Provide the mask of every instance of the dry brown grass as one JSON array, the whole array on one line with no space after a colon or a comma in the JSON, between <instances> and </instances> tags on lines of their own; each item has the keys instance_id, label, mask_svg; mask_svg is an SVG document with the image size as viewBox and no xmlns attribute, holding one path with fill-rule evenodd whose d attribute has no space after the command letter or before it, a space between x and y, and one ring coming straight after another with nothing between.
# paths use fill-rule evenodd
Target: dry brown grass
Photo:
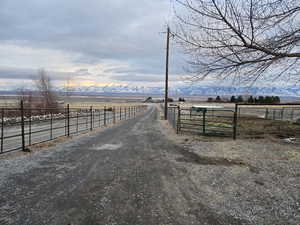
<instances>
[{"instance_id":1,"label":"dry brown grass","mask_svg":"<svg viewBox=\"0 0 300 225\"><path fill-rule=\"evenodd\" d=\"M283 138L295 136L300 136L300 124L298 123L293 122L289 121L271 120L250 117L246 118L239 118L238 121L238 132L241 137L250 137L260 138L272 136L273 137L279 138Z\"/></svg>"},{"instance_id":2,"label":"dry brown grass","mask_svg":"<svg viewBox=\"0 0 300 225\"><path fill-rule=\"evenodd\" d=\"M254 117L255 116L248 116L244 117L238 118L237 123L237 130L238 138L281 138L296 137L300 137L300 124L292 121L272 120ZM207 118L206 127L207 130L223 131L229 134L233 132L233 118L227 117L211 117ZM199 129L200 134L202 127L202 118L193 118L189 119L187 117L189 125L183 125L187 128L195 128ZM213 134L211 139L215 138Z\"/></svg>"},{"instance_id":3,"label":"dry brown grass","mask_svg":"<svg viewBox=\"0 0 300 225\"><path fill-rule=\"evenodd\" d=\"M182 107L192 107L193 105L210 106L222 106L225 108L233 108L235 107L235 103L224 103L208 102L205 102L201 103L180 103L179 105ZM300 106L298 105L239 105L239 108L299 108Z\"/></svg>"},{"instance_id":4,"label":"dry brown grass","mask_svg":"<svg viewBox=\"0 0 300 225\"><path fill-rule=\"evenodd\" d=\"M115 107L117 108L122 107L126 107L139 106L143 104L129 103L110 103L102 102L100 103L73 103L69 105L71 109L72 108L90 108L92 106L94 108L102 108L107 107L105 108Z\"/></svg>"},{"instance_id":5,"label":"dry brown grass","mask_svg":"<svg viewBox=\"0 0 300 225\"><path fill-rule=\"evenodd\" d=\"M237 128L238 138L277 138L300 137L300 124L290 121L270 120L252 117L244 117L238 119L237 124ZM222 118L210 118L211 122L207 123L207 127L209 130L209 126L214 126L222 128L223 126L227 128L230 124L234 124L231 118Z\"/></svg>"},{"instance_id":6,"label":"dry brown grass","mask_svg":"<svg viewBox=\"0 0 300 225\"><path fill-rule=\"evenodd\" d=\"M300 137L300 124L293 121L264 119L264 118L259 116L260 111L254 111L257 109L250 106L245 106L245 107L241 114L238 116L237 125L238 138L281 138L296 137ZM208 110L206 120L206 126L207 130L212 130L212 140L216 136L218 131L225 133L229 136L233 133L233 126L234 114L232 110L226 111L219 111L217 110L213 112L209 111ZM190 123L195 125L184 125L188 128L193 128L199 129L199 133L201 133L202 119L202 115L201 111L197 116L193 111L193 115L190 117L189 111L182 110L181 118L187 120L182 122ZM283 106L269 106L274 108ZM216 135L213 134L216 130ZM266 107L265 105L260 107ZM300 106L294 106L298 108Z\"/></svg>"}]
</instances>

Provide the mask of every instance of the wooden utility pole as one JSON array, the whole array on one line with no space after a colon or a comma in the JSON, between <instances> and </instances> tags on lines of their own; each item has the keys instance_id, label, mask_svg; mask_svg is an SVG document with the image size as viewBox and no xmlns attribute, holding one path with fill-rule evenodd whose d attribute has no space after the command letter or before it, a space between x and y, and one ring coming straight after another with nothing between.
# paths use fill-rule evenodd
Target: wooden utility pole
<instances>
[{"instance_id":1,"label":"wooden utility pole","mask_svg":"<svg viewBox=\"0 0 300 225\"><path fill-rule=\"evenodd\" d=\"M165 99L164 104L165 102L164 107L164 119L167 120L168 118L168 80L169 64L169 45L170 33L170 29L168 26L167 31L167 40L166 57L166 66L165 83Z\"/></svg>"}]
</instances>

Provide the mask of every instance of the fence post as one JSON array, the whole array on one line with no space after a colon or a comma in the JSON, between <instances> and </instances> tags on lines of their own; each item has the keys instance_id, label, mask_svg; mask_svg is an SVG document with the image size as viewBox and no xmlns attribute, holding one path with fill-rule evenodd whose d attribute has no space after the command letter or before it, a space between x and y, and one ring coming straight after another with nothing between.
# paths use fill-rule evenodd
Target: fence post
<instances>
[{"instance_id":1,"label":"fence post","mask_svg":"<svg viewBox=\"0 0 300 225\"><path fill-rule=\"evenodd\" d=\"M23 100L21 100L21 109L20 107L21 115L21 124L22 140L22 150L25 151L25 135L24 120L24 109Z\"/></svg>"},{"instance_id":2,"label":"fence post","mask_svg":"<svg viewBox=\"0 0 300 225\"><path fill-rule=\"evenodd\" d=\"M113 110L113 122L115 125L116 121L116 107L114 105Z\"/></svg>"},{"instance_id":3,"label":"fence post","mask_svg":"<svg viewBox=\"0 0 300 225\"><path fill-rule=\"evenodd\" d=\"M93 128L93 109L91 105L90 107L90 129L92 132Z\"/></svg>"},{"instance_id":4,"label":"fence post","mask_svg":"<svg viewBox=\"0 0 300 225\"><path fill-rule=\"evenodd\" d=\"M31 113L32 115L31 111L31 107L29 110L29 145L31 145Z\"/></svg>"},{"instance_id":5,"label":"fence post","mask_svg":"<svg viewBox=\"0 0 300 225\"><path fill-rule=\"evenodd\" d=\"M177 126L176 133L178 134L180 130L181 122L181 113L180 106L177 107L178 112L177 119Z\"/></svg>"},{"instance_id":6,"label":"fence post","mask_svg":"<svg viewBox=\"0 0 300 225\"><path fill-rule=\"evenodd\" d=\"M119 114L120 118L120 122L122 119L122 109L120 105L119 113L120 115Z\"/></svg>"},{"instance_id":7,"label":"fence post","mask_svg":"<svg viewBox=\"0 0 300 225\"><path fill-rule=\"evenodd\" d=\"M67 104L67 135L69 138L70 134L70 113L69 104Z\"/></svg>"},{"instance_id":8,"label":"fence post","mask_svg":"<svg viewBox=\"0 0 300 225\"><path fill-rule=\"evenodd\" d=\"M106 126L106 106L104 106L104 126Z\"/></svg>"},{"instance_id":9,"label":"fence post","mask_svg":"<svg viewBox=\"0 0 300 225\"><path fill-rule=\"evenodd\" d=\"M54 139L53 138L53 114L51 110L50 115L50 140Z\"/></svg>"},{"instance_id":10,"label":"fence post","mask_svg":"<svg viewBox=\"0 0 300 225\"><path fill-rule=\"evenodd\" d=\"M2 107L1 114L1 153L3 153L3 149L4 135L4 110Z\"/></svg>"},{"instance_id":11,"label":"fence post","mask_svg":"<svg viewBox=\"0 0 300 225\"><path fill-rule=\"evenodd\" d=\"M268 113L269 115L268 108L266 108L265 117L265 119L268 119Z\"/></svg>"},{"instance_id":12,"label":"fence post","mask_svg":"<svg viewBox=\"0 0 300 225\"><path fill-rule=\"evenodd\" d=\"M283 120L284 114L284 108L282 108L281 113L281 120Z\"/></svg>"},{"instance_id":13,"label":"fence post","mask_svg":"<svg viewBox=\"0 0 300 225\"><path fill-rule=\"evenodd\" d=\"M95 120L95 116L96 112L95 108L92 112L92 115L93 127L96 127Z\"/></svg>"},{"instance_id":14,"label":"fence post","mask_svg":"<svg viewBox=\"0 0 300 225\"><path fill-rule=\"evenodd\" d=\"M101 127L101 109L98 109L99 115L99 127Z\"/></svg>"},{"instance_id":15,"label":"fence post","mask_svg":"<svg viewBox=\"0 0 300 225\"><path fill-rule=\"evenodd\" d=\"M176 109L174 106L173 111L173 126L175 130L176 122Z\"/></svg>"},{"instance_id":16,"label":"fence post","mask_svg":"<svg viewBox=\"0 0 300 225\"><path fill-rule=\"evenodd\" d=\"M206 130L206 126L205 128L206 122L206 109L203 109L202 114L203 118L202 125L203 133L205 136Z\"/></svg>"},{"instance_id":17,"label":"fence post","mask_svg":"<svg viewBox=\"0 0 300 225\"><path fill-rule=\"evenodd\" d=\"M127 109L126 105L124 109L125 117L125 121L127 118L127 110L125 109Z\"/></svg>"},{"instance_id":18,"label":"fence post","mask_svg":"<svg viewBox=\"0 0 300 225\"><path fill-rule=\"evenodd\" d=\"M78 125L79 121L78 114L78 110L76 110L76 133L78 133L79 127L79 123Z\"/></svg>"},{"instance_id":19,"label":"fence post","mask_svg":"<svg viewBox=\"0 0 300 225\"><path fill-rule=\"evenodd\" d=\"M234 122L233 127L233 139L236 140L237 134L237 115L238 111L237 113L238 109L238 104L235 104L234 119L233 124Z\"/></svg>"},{"instance_id":20,"label":"fence post","mask_svg":"<svg viewBox=\"0 0 300 225\"><path fill-rule=\"evenodd\" d=\"M88 110L86 109L84 109L85 123L86 127L85 128L87 131L88 127Z\"/></svg>"}]
</instances>

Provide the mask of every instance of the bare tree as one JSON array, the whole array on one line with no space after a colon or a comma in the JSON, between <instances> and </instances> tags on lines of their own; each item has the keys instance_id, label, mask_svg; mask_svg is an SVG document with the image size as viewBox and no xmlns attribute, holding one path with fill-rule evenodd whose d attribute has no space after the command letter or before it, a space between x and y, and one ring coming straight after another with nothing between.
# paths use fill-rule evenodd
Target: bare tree
<instances>
[{"instance_id":1,"label":"bare tree","mask_svg":"<svg viewBox=\"0 0 300 225\"><path fill-rule=\"evenodd\" d=\"M18 91L19 98L19 102L23 101L23 105L25 108L29 108L33 106L34 98L31 90L28 90L23 88Z\"/></svg>"},{"instance_id":2,"label":"bare tree","mask_svg":"<svg viewBox=\"0 0 300 225\"><path fill-rule=\"evenodd\" d=\"M177 21L174 36L189 56L190 71L194 75L190 78L196 82L208 76L212 76L223 79L228 77L233 78L238 78L245 82L252 82L258 79L269 79L274 80L282 76L286 80L293 78L294 79L300 80L299 70L300 48L299 50L300 36L300 0L175 0L180 9L175 7Z\"/></svg>"},{"instance_id":3,"label":"bare tree","mask_svg":"<svg viewBox=\"0 0 300 225\"><path fill-rule=\"evenodd\" d=\"M39 69L38 75L36 80L34 80L36 87L42 99L42 103L43 107L48 108L57 108L57 97L52 87L51 81L45 70L41 69L40 71Z\"/></svg>"}]
</instances>

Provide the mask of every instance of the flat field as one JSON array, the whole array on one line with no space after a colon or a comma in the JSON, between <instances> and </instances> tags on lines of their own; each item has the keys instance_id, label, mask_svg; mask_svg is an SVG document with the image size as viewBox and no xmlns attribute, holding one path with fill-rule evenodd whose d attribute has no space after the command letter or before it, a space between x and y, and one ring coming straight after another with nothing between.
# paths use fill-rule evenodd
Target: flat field
<instances>
[{"instance_id":1,"label":"flat field","mask_svg":"<svg viewBox=\"0 0 300 225\"><path fill-rule=\"evenodd\" d=\"M120 102L116 99L105 98L105 100L97 98L67 98L58 110L58 112L49 112L49 110L37 109L31 109L30 112L31 118L29 115L29 111L25 109L25 125L24 129L25 133L25 145L28 146L46 141L55 139L59 137L66 136L68 133L75 134L98 127L103 127L109 124L134 117L141 109L133 106L140 106L143 104L137 100L130 99L128 100L124 99ZM9 100L10 104L2 99L4 103L4 119L3 130L1 126L2 122L0 116L0 152L6 152L11 150L20 149L22 146L22 137L20 110L9 110L10 107L17 107L17 98L10 97ZM68 115L64 107L66 108L67 104L70 104L69 123L68 122ZM93 111L89 112L92 105Z\"/></svg>"},{"instance_id":2,"label":"flat field","mask_svg":"<svg viewBox=\"0 0 300 225\"><path fill-rule=\"evenodd\" d=\"M59 96L59 98L60 102L64 105L70 104L71 107L85 107L96 106L100 107L105 106L103 105L109 106L117 104L126 105L140 104L147 98L145 97L141 97L121 96L117 97L109 96ZM20 100L20 96L0 96L0 107L14 107L18 104Z\"/></svg>"},{"instance_id":3,"label":"flat field","mask_svg":"<svg viewBox=\"0 0 300 225\"><path fill-rule=\"evenodd\" d=\"M239 138L265 138L269 136L279 138L300 137L300 125L299 121L300 115L300 105L244 105L238 107L237 122L236 126L237 128L237 133ZM211 130L212 137L215 132L216 135L220 133L229 136L233 136L234 118L234 109L235 105L230 103L199 103L197 104L186 103L180 104L181 108L181 114L180 118L187 131L192 129L200 134L202 131L203 121L202 112L190 111L190 107L194 105L207 106L220 106L224 108L218 109L208 110L206 114L206 129L207 131Z\"/></svg>"}]
</instances>

